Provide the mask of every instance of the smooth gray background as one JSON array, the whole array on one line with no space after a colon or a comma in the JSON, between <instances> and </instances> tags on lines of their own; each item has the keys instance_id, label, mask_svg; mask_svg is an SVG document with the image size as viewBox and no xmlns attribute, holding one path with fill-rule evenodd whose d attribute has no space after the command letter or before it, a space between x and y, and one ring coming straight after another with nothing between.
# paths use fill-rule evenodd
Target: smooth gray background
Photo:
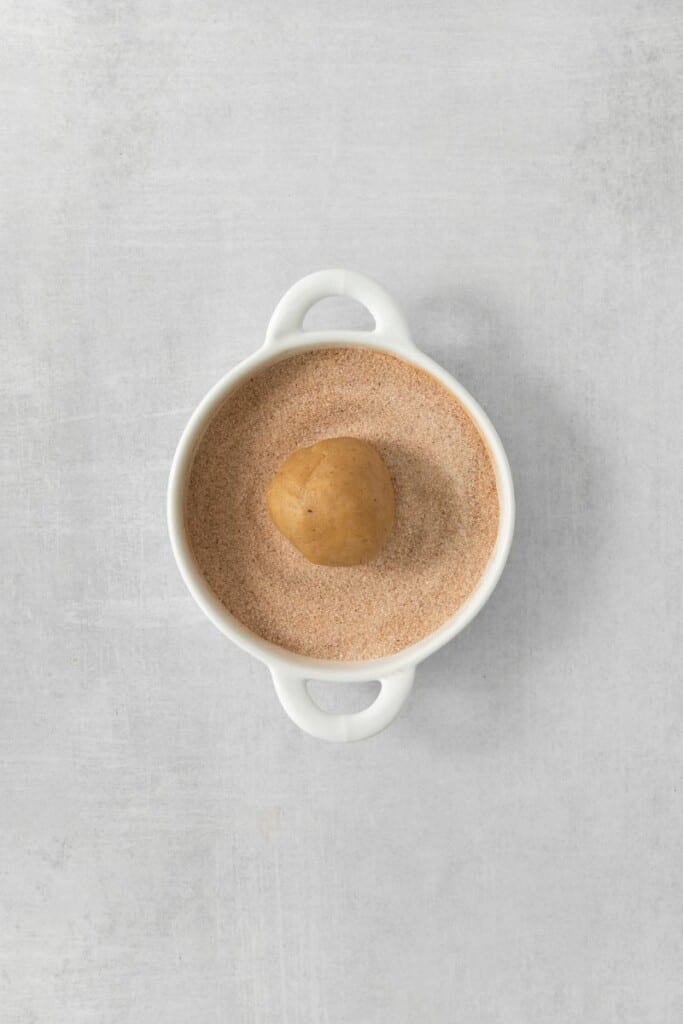
<instances>
[{"instance_id":1,"label":"smooth gray background","mask_svg":"<svg viewBox=\"0 0 683 1024\"><path fill-rule=\"evenodd\" d=\"M2 162L2 712L0 716L0 1018L10 1022L465 1024L678 1024L683 1018L683 841L680 648L683 323L683 8L671 2L359 3L16 2L1 6L0 158ZM460 378L489 411L508 449L517 486L519 523L511 561L495 597L468 631L422 667L412 700L390 731L348 748L308 740L281 713L265 671L206 623L181 583L166 540L164 497L170 459L185 419L210 385L261 342L271 310L285 289L307 271L336 264L375 274L401 302L419 344ZM359 707L375 692L371 685L321 696L330 707ZM349 326L359 320L338 303L313 315L317 324Z\"/></svg>"}]
</instances>

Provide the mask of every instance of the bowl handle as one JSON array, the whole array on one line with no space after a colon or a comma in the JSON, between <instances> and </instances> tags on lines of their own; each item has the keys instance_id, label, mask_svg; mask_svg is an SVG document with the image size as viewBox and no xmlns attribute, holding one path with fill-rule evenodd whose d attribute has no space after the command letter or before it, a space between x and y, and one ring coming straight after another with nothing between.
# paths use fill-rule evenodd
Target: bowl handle
<instances>
[{"instance_id":1,"label":"bowl handle","mask_svg":"<svg viewBox=\"0 0 683 1024\"><path fill-rule=\"evenodd\" d=\"M401 312L389 294L371 278L356 272L339 269L331 269L315 272L301 279L288 290L275 308L266 333L265 348L298 341L318 341L322 340L367 342L380 341L390 342L395 347L413 351L415 347L410 337L409 330ZM303 324L307 312L320 300L336 296L348 297L356 300L367 308L375 320L375 328L369 331L304 331Z\"/></svg>"},{"instance_id":2,"label":"bowl handle","mask_svg":"<svg viewBox=\"0 0 683 1024\"><path fill-rule=\"evenodd\" d=\"M289 671L271 666L271 672L277 695L284 709L292 721L308 734L316 738L330 741L347 742L365 739L380 732L393 721L409 695L413 685L415 670L412 666L380 679L381 689L373 704L356 713L338 714L325 712L315 703L308 692L306 679Z\"/></svg>"}]
</instances>

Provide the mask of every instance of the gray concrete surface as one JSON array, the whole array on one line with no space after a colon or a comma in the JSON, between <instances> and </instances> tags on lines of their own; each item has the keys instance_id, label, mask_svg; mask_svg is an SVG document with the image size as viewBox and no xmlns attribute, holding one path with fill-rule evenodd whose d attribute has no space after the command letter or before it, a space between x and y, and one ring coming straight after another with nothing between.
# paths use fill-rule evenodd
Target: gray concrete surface
<instances>
[{"instance_id":1,"label":"gray concrete surface","mask_svg":"<svg viewBox=\"0 0 683 1024\"><path fill-rule=\"evenodd\" d=\"M305 3L16 2L1 3L2 325L2 664L0 732L0 1019L11 1024L42 1022L369 1024L678 1024L683 1017L683 840L680 647L683 322L683 11L679 2ZM401 300L417 340L482 400L507 444L517 484L520 522L509 568L491 603L466 633L423 666L410 705L388 732L364 744L340 748L310 741L285 720L264 670L210 627L184 590L166 542L164 495L170 457L187 416L210 384L259 344L276 299L303 273L334 264L374 274ZM360 706L374 692L371 684L320 698L335 707ZM314 318L349 326L356 316L337 304Z\"/></svg>"}]
</instances>

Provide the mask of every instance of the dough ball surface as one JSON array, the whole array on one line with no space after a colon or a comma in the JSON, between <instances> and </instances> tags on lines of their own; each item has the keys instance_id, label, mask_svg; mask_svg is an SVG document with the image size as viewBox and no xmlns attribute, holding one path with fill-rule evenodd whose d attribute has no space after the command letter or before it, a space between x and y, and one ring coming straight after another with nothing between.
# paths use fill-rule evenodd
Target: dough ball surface
<instances>
[{"instance_id":1,"label":"dough ball surface","mask_svg":"<svg viewBox=\"0 0 683 1024\"><path fill-rule=\"evenodd\" d=\"M290 454L273 478L267 491L267 504L272 521L282 534L312 563L329 566L351 566L369 562L375 558L391 534L394 520L394 493L389 471L376 449L366 441L350 437L338 437L320 441L309 447L299 449Z\"/></svg>"}]
</instances>

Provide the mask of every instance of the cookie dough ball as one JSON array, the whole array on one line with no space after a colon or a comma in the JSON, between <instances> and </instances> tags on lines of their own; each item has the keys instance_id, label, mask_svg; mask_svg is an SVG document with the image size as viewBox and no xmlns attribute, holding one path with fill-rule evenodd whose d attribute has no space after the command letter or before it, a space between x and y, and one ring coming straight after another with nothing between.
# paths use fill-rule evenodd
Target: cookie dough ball
<instances>
[{"instance_id":1,"label":"cookie dough ball","mask_svg":"<svg viewBox=\"0 0 683 1024\"><path fill-rule=\"evenodd\" d=\"M278 529L311 563L330 566L350 566L368 562L375 558L391 533L394 517L394 494L389 471L375 448L363 440L348 436L323 440L309 447L296 450L288 457L272 480L266 497L271 518Z\"/></svg>"}]
</instances>

